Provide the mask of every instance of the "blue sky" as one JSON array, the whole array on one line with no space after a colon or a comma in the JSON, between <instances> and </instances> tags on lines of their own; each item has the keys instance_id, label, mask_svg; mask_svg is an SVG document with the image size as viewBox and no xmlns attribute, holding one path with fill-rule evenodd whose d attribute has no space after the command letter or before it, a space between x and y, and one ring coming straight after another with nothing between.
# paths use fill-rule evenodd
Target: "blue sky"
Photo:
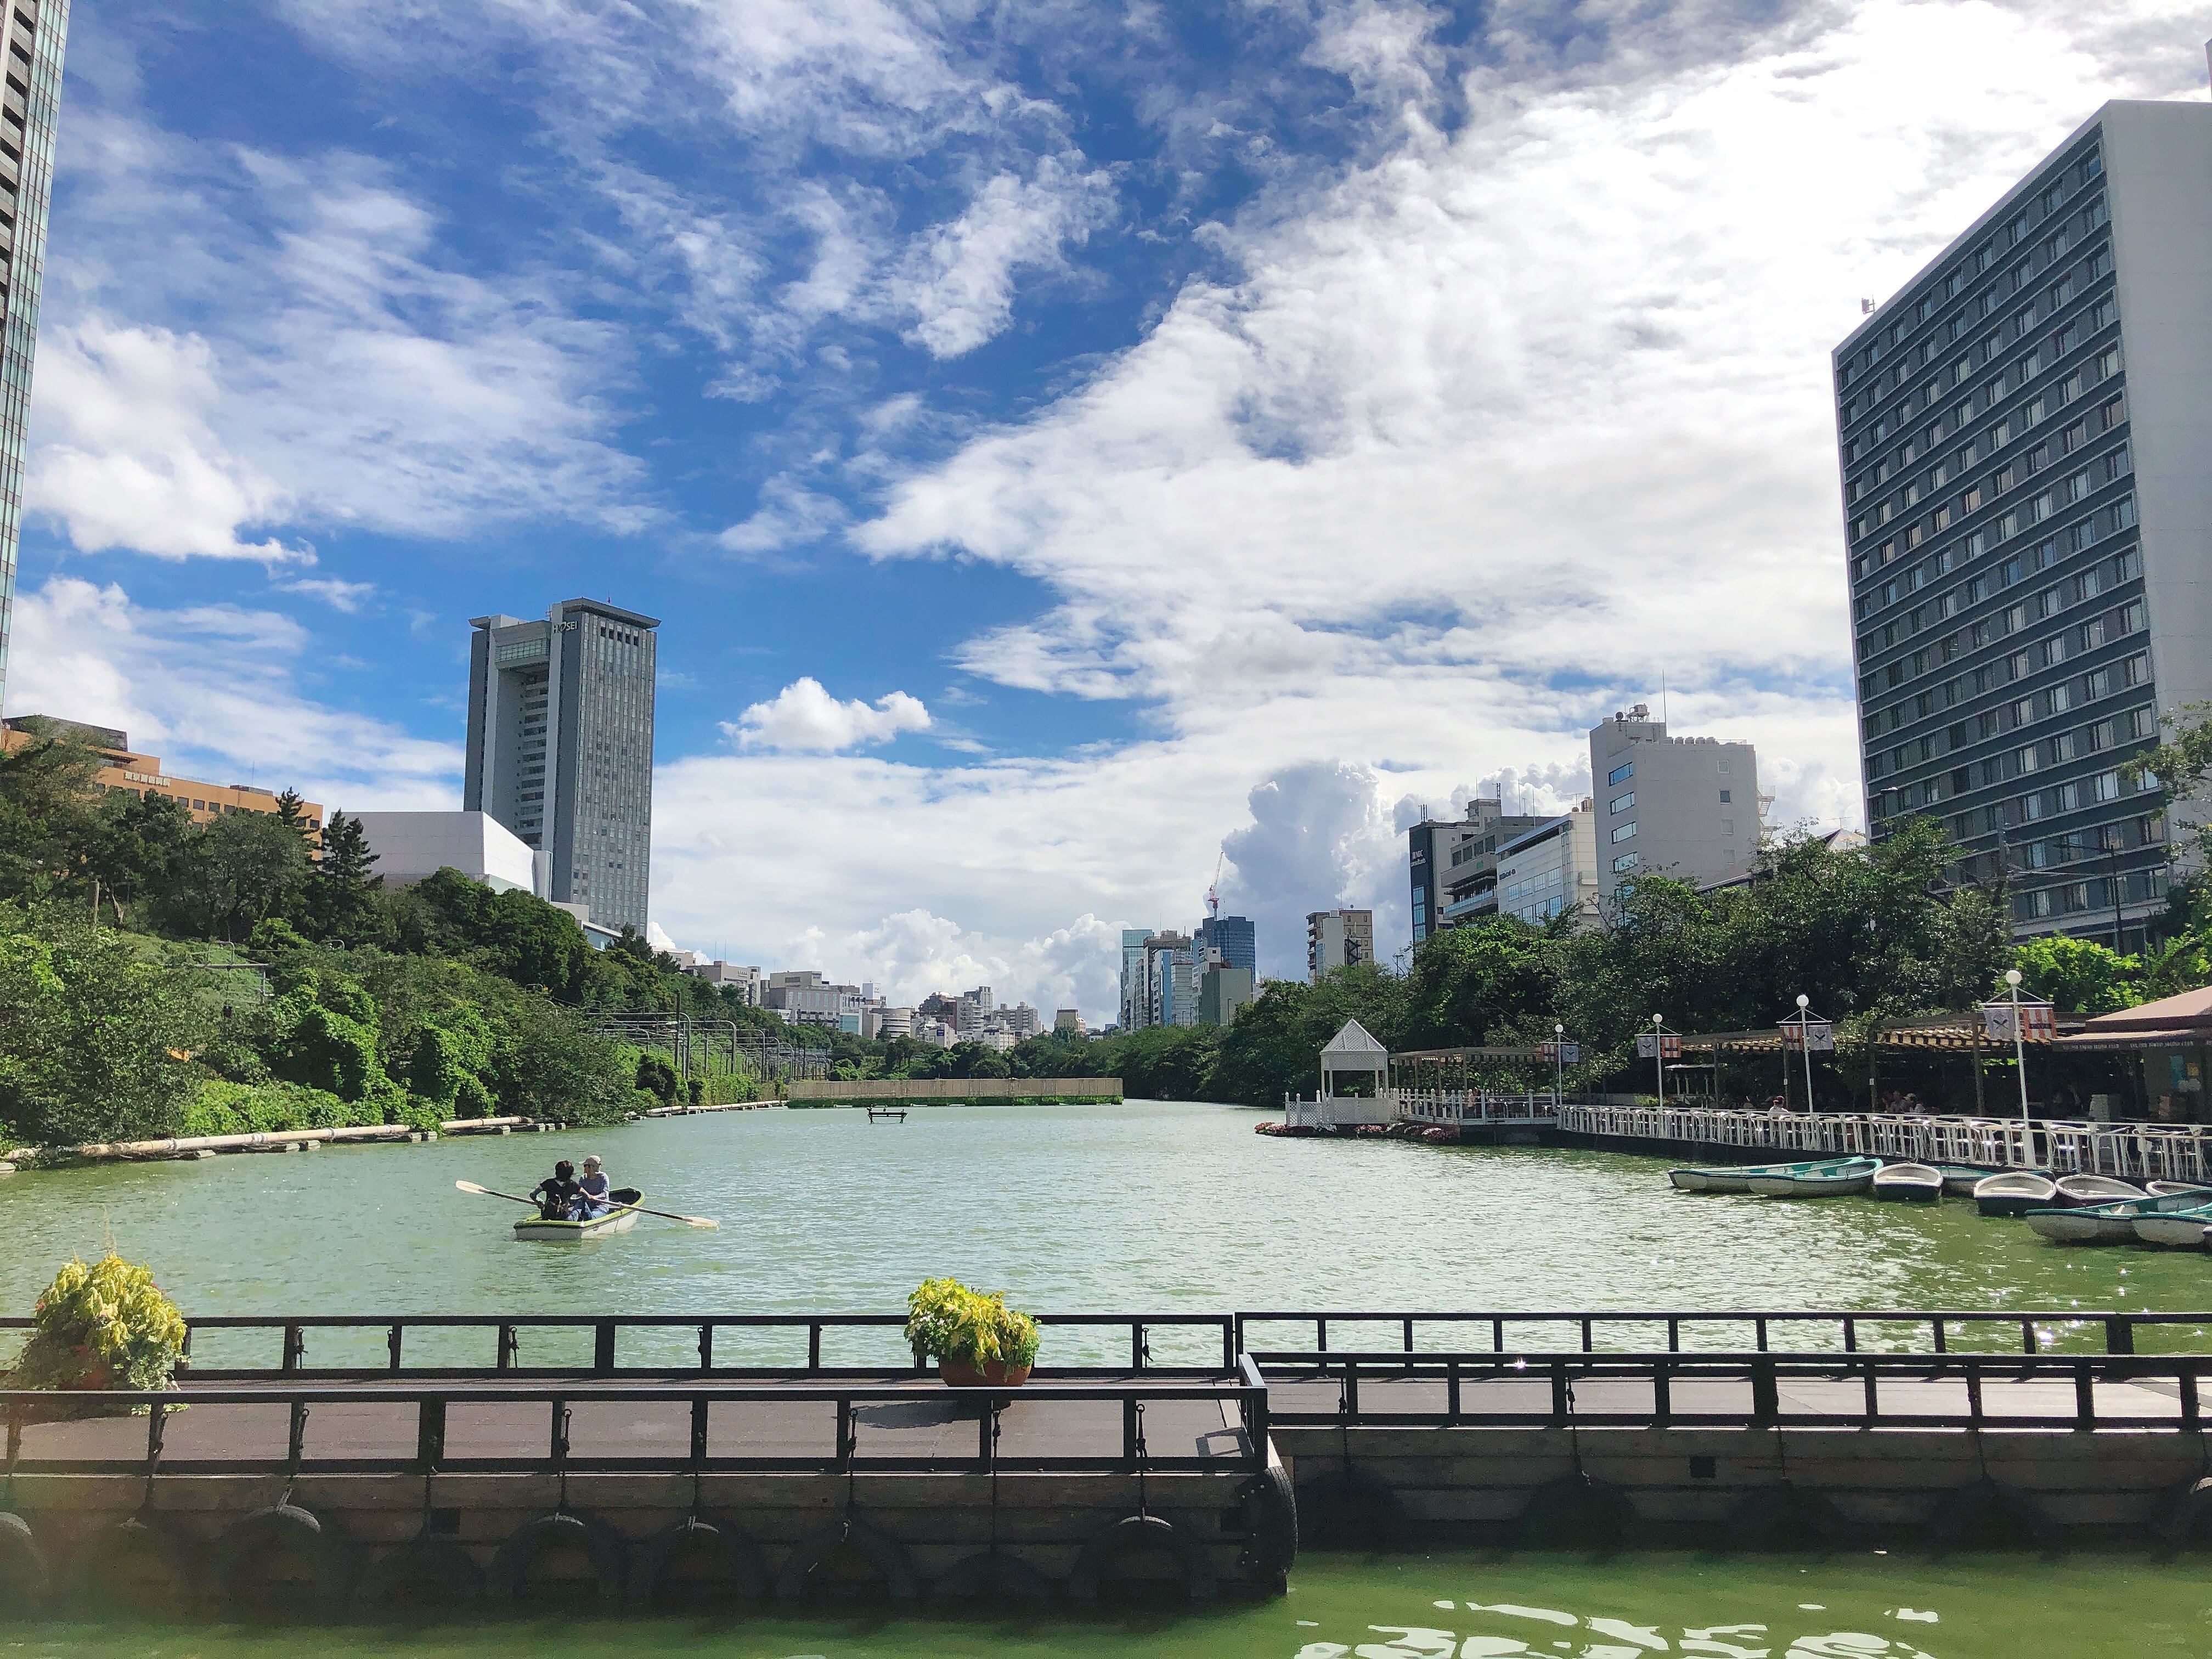
<instances>
[{"instance_id":1,"label":"blue sky","mask_svg":"<svg viewBox=\"0 0 2212 1659\"><path fill-rule=\"evenodd\" d=\"M457 805L467 617L594 593L662 617L654 916L677 941L745 960L878 979L902 996L967 983L1107 1013L1119 927L1191 924L1219 860L1225 900L1260 919L1263 968L1295 971L1305 909L1370 902L1401 939L1402 823L1500 783L1555 803L1584 792L1583 726L1667 683L1676 726L1756 741L1777 823L1851 822L1858 793L1824 354L1836 337L2106 96L2203 96L2197 22L2178 3L1504 4L1460 8L1369 0L992 5L975 0L112 0L75 18L49 255L10 706L120 724L185 774L292 783L338 807Z\"/></svg>"}]
</instances>

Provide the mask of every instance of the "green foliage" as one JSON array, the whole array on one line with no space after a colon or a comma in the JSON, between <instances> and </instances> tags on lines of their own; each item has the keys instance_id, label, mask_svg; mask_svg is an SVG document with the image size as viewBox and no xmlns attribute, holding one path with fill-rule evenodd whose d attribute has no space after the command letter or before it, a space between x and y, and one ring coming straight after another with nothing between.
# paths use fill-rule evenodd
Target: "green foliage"
<instances>
[{"instance_id":1,"label":"green foliage","mask_svg":"<svg viewBox=\"0 0 2212 1659\"><path fill-rule=\"evenodd\" d=\"M2136 979L2141 965L2135 957L2120 955L2096 941L2053 935L2026 941L2014 953L2022 975L2021 995L2049 1001L2060 1009L2094 1014L2111 1012L2133 1006L2142 999L2136 994Z\"/></svg>"},{"instance_id":2,"label":"green foliage","mask_svg":"<svg viewBox=\"0 0 2212 1659\"><path fill-rule=\"evenodd\" d=\"M906 1335L919 1364L931 1358L963 1362L977 1368L997 1362L1016 1368L1033 1364L1040 1346L1040 1329L1032 1316L1006 1308L1003 1292L982 1293L967 1288L952 1278L926 1279L910 1294Z\"/></svg>"},{"instance_id":3,"label":"green foliage","mask_svg":"<svg viewBox=\"0 0 2212 1659\"><path fill-rule=\"evenodd\" d=\"M647 1049L639 1053L635 1072L635 1085L653 1096L656 1105L666 1106L673 1103L680 1085L678 1075L668 1057L657 1049Z\"/></svg>"},{"instance_id":4,"label":"green foliage","mask_svg":"<svg viewBox=\"0 0 2212 1659\"><path fill-rule=\"evenodd\" d=\"M381 1106L345 1102L334 1094L292 1083L243 1084L211 1077L202 1083L198 1097L185 1112L179 1133L186 1136L211 1136L297 1129L345 1127L384 1121Z\"/></svg>"},{"instance_id":5,"label":"green foliage","mask_svg":"<svg viewBox=\"0 0 2212 1659\"><path fill-rule=\"evenodd\" d=\"M148 1267L125 1262L112 1251L92 1265L76 1259L64 1265L33 1308L32 1334L5 1386L29 1389L90 1390L110 1389L147 1391L170 1389L186 1332L177 1306L161 1291Z\"/></svg>"}]
</instances>

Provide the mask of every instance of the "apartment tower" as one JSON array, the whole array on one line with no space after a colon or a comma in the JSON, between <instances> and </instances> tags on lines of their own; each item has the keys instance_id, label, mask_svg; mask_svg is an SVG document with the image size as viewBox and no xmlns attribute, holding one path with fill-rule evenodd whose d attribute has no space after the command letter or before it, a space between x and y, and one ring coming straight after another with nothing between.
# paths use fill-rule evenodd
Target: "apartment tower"
<instances>
[{"instance_id":1,"label":"apartment tower","mask_svg":"<svg viewBox=\"0 0 2212 1659\"><path fill-rule=\"evenodd\" d=\"M70 0L11 0L0 22L5 87L0 87L0 705L4 705L18 549L26 439Z\"/></svg>"},{"instance_id":2,"label":"apartment tower","mask_svg":"<svg viewBox=\"0 0 2212 1659\"><path fill-rule=\"evenodd\" d=\"M2166 828L2153 785L2125 777L2124 763L2155 739L2158 714L2212 697L2212 104L2108 102L1837 347L1833 362L1869 824L1878 837L1910 813L1940 816L1965 851L1960 879L2005 879L2018 935L2064 931L2135 945L2164 897Z\"/></svg>"},{"instance_id":3,"label":"apartment tower","mask_svg":"<svg viewBox=\"0 0 2212 1659\"><path fill-rule=\"evenodd\" d=\"M646 931L648 907L657 619L580 598L556 605L541 622L497 615L473 618L464 809L484 811L539 853L546 866L544 891L554 902L584 905L595 924Z\"/></svg>"}]
</instances>

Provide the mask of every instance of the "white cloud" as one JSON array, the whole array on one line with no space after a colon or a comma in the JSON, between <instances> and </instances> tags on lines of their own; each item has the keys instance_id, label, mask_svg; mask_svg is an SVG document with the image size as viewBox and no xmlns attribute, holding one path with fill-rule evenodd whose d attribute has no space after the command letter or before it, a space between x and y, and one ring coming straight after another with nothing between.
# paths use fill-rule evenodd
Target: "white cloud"
<instances>
[{"instance_id":1,"label":"white cloud","mask_svg":"<svg viewBox=\"0 0 2212 1659\"><path fill-rule=\"evenodd\" d=\"M806 676L785 687L774 699L748 706L735 723L725 723L722 729L744 748L829 753L886 742L904 732L928 730L932 722L927 709L920 700L901 690L882 696L872 706L862 700L837 701L814 678Z\"/></svg>"},{"instance_id":2,"label":"white cloud","mask_svg":"<svg viewBox=\"0 0 2212 1659\"><path fill-rule=\"evenodd\" d=\"M719 538L721 547L743 555L767 553L814 541L842 527L848 516L843 507L832 499L805 489L783 480L773 480L763 491L762 503L748 519L723 531Z\"/></svg>"},{"instance_id":3,"label":"white cloud","mask_svg":"<svg viewBox=\"0 0 2212 1659\"><path fill-rule=\"evenodd\" d=\"M1115 205L1112 181L1105 169L1084 169L1079 155L1042 157L1030 180L1002 172L978 190L959 217L927 233L910 248L895 286L898 303L916 317L907 336L940 359L973 350L1005 328L1012 313L1017 270L1062 266L1064 243L1082 241L1109 220Z\"/></svg>"},{"instance_id":4,"label":"white cloud","mask_svg":"<svg viewBox=\"0 0 2212 1659\"><path fill-rule=\"evenodd\" d=\"M159 754L169 775L295 788L311 799L343 810L450 808L458 803L460 756L454 745L416 738L387 719L335 708L304 696L299 685L316 642L295 621L275 613L219 604L165 611L139 606L118 586L58 576L16 595L8 688L9 709L124 728L138 750Z\"/></svg>"},{"instance_id":5,"label":"white cloud","mask_svg":"<svg viewBox=\"0 0 2212 1659\"><path fill-rule=\"evenodd\" d=\"M300 592L321 599L336 610L349 614L357 612L377 591L374 583L350 581L335 578L307 578L280 581L277 586L287 591Z\"/></svg>"}]
</instances>

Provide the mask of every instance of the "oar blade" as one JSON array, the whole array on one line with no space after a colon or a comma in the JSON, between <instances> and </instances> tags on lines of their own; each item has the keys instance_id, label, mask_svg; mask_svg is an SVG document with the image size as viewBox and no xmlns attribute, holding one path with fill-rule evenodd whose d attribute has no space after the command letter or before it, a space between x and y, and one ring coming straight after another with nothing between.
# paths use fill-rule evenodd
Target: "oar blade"
<instances>
[{"instance_id":1,"label":"oar blade","mask_svg":"<svg viewBox=\"0 0 2212 1659\"><path fill-rule=\"evenodd\" d=\"M489 1189L477 1183L463 1180L456 1180L454 1184L458 1189L465 1192L480 1194L489 1194Z\"/></svg>"}]
</instances>

